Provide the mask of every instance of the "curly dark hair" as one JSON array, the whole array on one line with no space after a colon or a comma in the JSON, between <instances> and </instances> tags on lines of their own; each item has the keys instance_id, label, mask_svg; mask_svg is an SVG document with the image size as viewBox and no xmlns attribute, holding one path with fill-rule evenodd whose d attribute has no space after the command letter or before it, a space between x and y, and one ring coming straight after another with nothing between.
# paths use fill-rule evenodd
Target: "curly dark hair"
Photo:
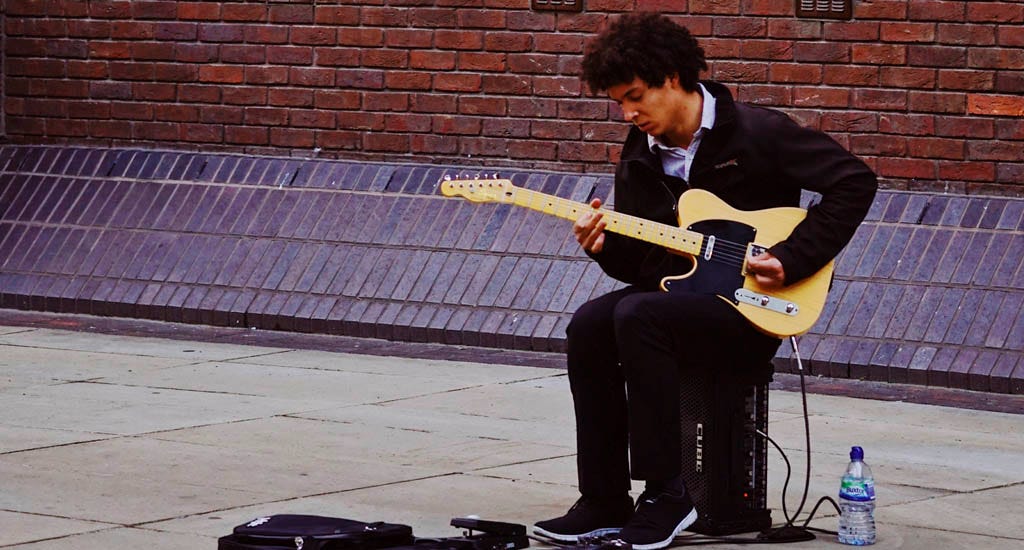
<instances>
[{"instance_id":1,"label":"curly dark hair","mask_svg":"<svg viewBox=\"0 0 1024 550\"><path fill-rule=\"evenodd\" d=\"M620 16L604 31L588 43L583 59L581 78L594 94L616 85L632 82L637 76L651 87L661 87L667 79L677 74L681 85L686 91L697 91L699 71L708 69L704 52L687 28L658 13L648 12L636 12Z\"/></svg>"}]
</instances>

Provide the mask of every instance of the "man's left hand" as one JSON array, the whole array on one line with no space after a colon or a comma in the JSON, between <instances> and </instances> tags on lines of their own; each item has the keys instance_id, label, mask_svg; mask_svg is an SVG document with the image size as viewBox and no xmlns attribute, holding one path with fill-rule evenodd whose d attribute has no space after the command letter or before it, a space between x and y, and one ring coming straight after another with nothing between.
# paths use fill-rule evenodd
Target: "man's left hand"
<instances>
[{"instance_id":1,"label":"man's left hand","mask_svg":"<svg viewBox=\"0 0 1024 550\"><path fill-rule=\"evenodd\" d=\"M756 282L761 286L767 289L778 289L785 285L785 276L784 269L781 263L775 256L767 252L765 252L757 256L747 256L747 273L754 276Z\"/></svg>"}]
</instances>

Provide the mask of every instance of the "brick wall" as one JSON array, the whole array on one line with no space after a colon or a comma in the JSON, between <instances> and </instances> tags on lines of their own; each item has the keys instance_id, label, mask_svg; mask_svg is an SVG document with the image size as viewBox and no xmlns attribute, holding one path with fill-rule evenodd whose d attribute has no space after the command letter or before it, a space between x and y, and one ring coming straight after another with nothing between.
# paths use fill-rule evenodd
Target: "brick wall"
<instances>
[{"instance_id":1,"label":"brick wall","mask_svg":"<svg viewBox=\"0 0 1024 550\"><path fill-rule=\"evenodd\" d=\"M572 171L609 171L625 129L605 99L588 96L576 77L583 44L610 15L639 8L672 11L698 35L713 61L708 76L730 84L742 100L784 109L804 124L824 129L874 166L889 188L1021 195L1024 184L1024 3L1015 1L855 0L852 21L796 19L794 1L780 0L588 0L582 15L532 11L529 0L386 0L227 2L22 0L7 3L4 58L6 131L12 141L24 143L82 143L301 155L401 162L486 164Z\"/></svg>"}]
</instances>

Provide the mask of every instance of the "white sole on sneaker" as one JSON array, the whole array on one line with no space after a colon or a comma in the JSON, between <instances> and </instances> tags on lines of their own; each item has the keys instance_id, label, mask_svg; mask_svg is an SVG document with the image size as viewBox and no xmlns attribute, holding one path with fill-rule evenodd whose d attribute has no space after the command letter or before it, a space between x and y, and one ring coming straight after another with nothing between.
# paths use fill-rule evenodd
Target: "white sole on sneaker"
<instances>
[{"instance_id":1,"label":"white sole on sneaker","mask_svg":"<svg viewBox=\"0 0 1024 550\"><path fill-rule=\"evenodd\" d=\"M564 542L578 542L580 537L599 537L607 535L617 534L622 528L606 528L598 529L585 533L577 535L568 535L555 533L533 525L533 532L538 535Z\"/></svg>"},{"instance_id":2,"label":"white sole on sneaker","mask_svg":"<svg viewBox=\"0 0 1024 550\"><path fill-rule=\"evenodd\" d=\"M691 511L676 527L668 538L664 540L652 543L639 545L635 544L631 545L633 550L655 550L664 548L670 545L675 537L681 534L684 530L695 522L698 516L695 506Z\"/></svg>"}]
</instances>

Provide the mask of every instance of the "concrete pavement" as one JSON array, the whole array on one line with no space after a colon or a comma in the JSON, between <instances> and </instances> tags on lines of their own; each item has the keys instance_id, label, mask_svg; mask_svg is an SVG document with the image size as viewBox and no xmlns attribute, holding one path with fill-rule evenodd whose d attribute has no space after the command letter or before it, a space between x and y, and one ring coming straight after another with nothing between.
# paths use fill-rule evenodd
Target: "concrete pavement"
<instances>
[{"instance_id":1,"label":"concrete pavement","mask_svg":"<svg viewBox=\"0 0 1024 550\"><path fill-rule=\"evenodd\" d=\"M528 524L563 512L576 498L571 398L563 369L319 351L287 346L288 338L277 336L274 346L104 334L89 331L0 324L0 549L214 549L217 537L256 516L278 513L309 513L410 524L418 536L457 536L448 523L451 517L469 515ZM821 495L835 495L850 444L863 446L878 483L879 548L1024 548L1024 415L921 404L810 394L813 470L805 513ZM769 433L786 449L794 468L788 499L790 513L797 506L804 479L803 430L799 392L772 390ZM769 467L770 504L775 522L781 522L782 459L772 449ZM822 506L813 525L835 530L836 518L830 506ZM782 546L809 549L842 548L824 535L815 541Z\"/></svg>"}]
</instances>

